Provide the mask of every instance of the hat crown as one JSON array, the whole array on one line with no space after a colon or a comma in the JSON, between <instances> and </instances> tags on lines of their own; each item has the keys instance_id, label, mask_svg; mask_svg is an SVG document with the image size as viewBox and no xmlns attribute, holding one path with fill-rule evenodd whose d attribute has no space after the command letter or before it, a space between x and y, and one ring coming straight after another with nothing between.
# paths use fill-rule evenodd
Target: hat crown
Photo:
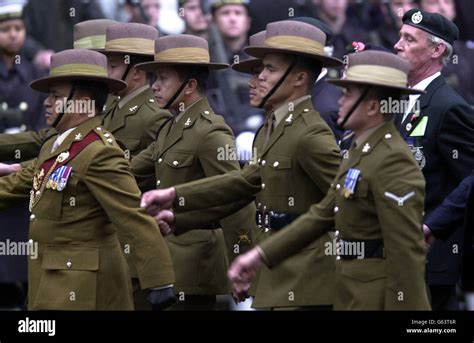
<instances>
[{"instance_id":1,"label":"hat crown","mask_svg":"<svg viewBox=\"0 0 474 343\"><path fill-rule=\"evenodd\" d=\"M114 20L104 19L96 19L84 21L74 25L74 48L93 49L97 50L101 50L105 48L105 41L106 29L110 26L120 24Z\"/></svg>"},{"instance_id":2,"label":"hat crown","mask_svg":"<svg viewBox=\"0 0 474 343\"><path fill-rule=\"evenodd\" d=\"M68 49L70 50L65 50L52 55L51 58L51 66L50 73L54 71L56 68L67 65L71 67L71 74L75 73L74 65L94 65L99 67L106 71L107 71L107 60L105 55L95 51L83 49Z\"/></svg>"},{"instance_id":3,"label":"hat crown","mask_svg":"<svg viewBox=\"0 0 474 343\"><path fill-rule=\"evenodd\" d=\"M159 33L157 29L149 25L134 23L123 23L107 27L106 32L105 52L146 55L153 56L155 41L158 37Z\"/></svg>"},{"instance_id":4,"label":"hat crown","mask_svg":"<svg viewBox=\"0 0 474 343\"><path fill-rule=\"evenodd\" d=\"M283 21L273 22L268 24L266 30L267 31L265 44L272 47L271 38L281 36L288 36L299 37L304 38L317 43L324 47L326 38L326 36L323 31L312 25L304 22L287 20Z\"/></svg>"},{"instance_id":5,"label":"hat crown","mask_svg":"<svg viewBox=\"0 0 474 343\"><path fill-rule=\"evenodd\" d=\"M392 53L388 52L373 50L369 50L348 55L348 68L358 65L363 65L382 66L397 69L406 74L410 71L410 65L407 61L400 57Z\"/></svg>"},{"instance_id":6,"label":"hat crown","mask_svg":"<svg viewBox=\"0 0 474 343\"><path fill-rule=\"evenodd\" d=\"M196 36L185 34L181 34L179 35L172 35L158 38L155 42L155 61L160 62L196 63L209 63L210 59L209 48L207 40Z\"/></svg>"},{"instance_id":7,"label":"hat crown","mask_svg":"<svg viewBox=\"0 0 474 343\"><path fill-rule=\"evenodd\" d=\"M265 30L254 34L255 35L250 36L249 41L249 45L255 47L259 47L264 46L264 44L266 37L267 31Z\"/></svg>"}]
</instances>

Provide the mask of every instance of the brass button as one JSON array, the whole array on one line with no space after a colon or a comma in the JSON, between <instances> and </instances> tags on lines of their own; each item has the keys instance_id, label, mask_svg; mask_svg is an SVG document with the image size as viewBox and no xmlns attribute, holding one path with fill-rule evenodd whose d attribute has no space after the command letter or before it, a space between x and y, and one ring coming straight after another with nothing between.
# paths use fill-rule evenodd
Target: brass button
<instances>
[{"instance_id":1,"label":"brass button","mask_svg":"<svg viewBox=\"0 0 474 343\"><path fill-rule=\"evenodd\" d=\"M340 210L339 209L336 205L334 208L334 213L336 213Z\"/></svg>"},{"instance_id":2,"label":"brass button","mask_svg":"<svg viewBox=\"0 0 474 343\"><path fill-rule=\"evenodd\" d=\"M67 268L70 269L72 268L72 261L70 260L69 259L66 263Z\"/></svg>"},{"instance_id":3,"label":"brass button","mask_svg":"<svg viewBox=\"0 0 474 343\"><path fill-rule=\"evenodd\" d=\"M262 190L265 189L265 184L263 183L262 182L261 187Z\"/></svg>"},{"instance_id":4,"label":"brass button","mask_svg":"<svg viewBox=\"0 0 474 343\"><path fill-rule=\"evenodd\" d=\"M161 158L159 158L158 161L158 163L162 163L163 159Z\"/></svg>"},{"instance_id":5,"label":"brass button","mask_svg":"<svg viewBox=\"0 0 474 343\"><path fill-rule=\"evenodd\" d=\"M30 221L31 221L35 220L35 216L36 215L32 214L30 216Z\"/></svg>"},{"instance_id":6,"label":"brass button","mask_svg":"<svg viewBox=\"0 0 474 343\"><path fill-rule=\"evenodd\" d=\"M173 164L174 166L178 166L179 164L179 162L175 160L174 162L173 160Z\"/></svg>"},{"instance_id":7,"label":"brass button","mask_svg":"<svg viewBox=\"0 0 474 343\"><path fill-rule=\"evenodd\" d=\"M160 186L161 182L160 180L157 180L156 185L158 188Z\"/></svg>"},{"instance_id":8,"label":"brass button","mask_svg":"<svg viewBox=\"0 0 474 343\"><path fill-rule=\"evenodd\" d=\"M262 160L261 163L262 166L265 166L266 162L265 160Z\"/></svg>"},{"instance_id":9,"label":"brass button","mask_svg":"<svg viewBox=\"0 0 474 343\"><path fill-rule=\"evenodd\" d=\"M275 161L273 165L273 167L277 168L279 166L279 162L277 161Z\"/></svg>"}]
</instances>

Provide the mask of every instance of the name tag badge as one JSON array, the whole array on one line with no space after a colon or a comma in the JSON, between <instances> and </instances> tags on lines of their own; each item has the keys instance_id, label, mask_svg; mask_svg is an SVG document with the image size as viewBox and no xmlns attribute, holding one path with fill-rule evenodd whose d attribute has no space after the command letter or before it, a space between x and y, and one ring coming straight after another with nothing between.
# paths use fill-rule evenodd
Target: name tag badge
<instances>
[{"instance_id":1,"label":"name tag badge","mask_svg":"<svg viewBox=\"0 0 474 343\"><path fill-rule=\"evenodd\" d=\"M360 178L361 171L357 169L353 168L349 169L345 179L344 187L342 191L342 195L347 199L351 197L354 193L358 182Z\"/></svg>"}]
</instances>

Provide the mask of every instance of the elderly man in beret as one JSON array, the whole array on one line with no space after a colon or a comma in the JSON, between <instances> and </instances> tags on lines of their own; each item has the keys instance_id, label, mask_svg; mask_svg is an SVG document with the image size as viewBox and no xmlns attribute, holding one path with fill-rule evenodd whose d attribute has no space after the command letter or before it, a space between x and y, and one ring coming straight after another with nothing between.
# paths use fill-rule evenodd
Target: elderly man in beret
<instances>
[{"instance_id":1,"label":"elderly man in beret","mask_svg":"<svg viewBox=\"0 0 474 343\"><path fill-rule=\"evenodd\" d=\"M399 56L410 62L408 81L410 87L426 90L426 94L409 96L409 104L403 115L399 117L397 123L400 133L408 145L420 167L426 180L425 215L429 215L458 184L471 173L474 162L474 113L470 107L446 82L440 71L451 57L453 44L458 38L459 32L455 24L438 13L432 13L417 9L412 9L404 14L402 19L404 23L400 30L400 39L394 46ZM461 254L459 250L463 244L462 228L460 227L444 242L436 241L428 255L427 276L433 310L458 310L455 286L458 281L461 267Z\"/></svg>"}]
</instances>

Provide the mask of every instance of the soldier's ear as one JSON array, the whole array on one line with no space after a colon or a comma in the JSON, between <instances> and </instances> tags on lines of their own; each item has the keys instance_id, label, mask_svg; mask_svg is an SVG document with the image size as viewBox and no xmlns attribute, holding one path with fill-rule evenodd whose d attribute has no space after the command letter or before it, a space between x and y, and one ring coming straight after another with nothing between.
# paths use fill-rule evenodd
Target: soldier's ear
<instances>
[{"instance_id":1,"label":"soldier's ear","mask_svg":"<svg viewBox=\"0 0 474 343\"><path fill-rule=\"evenodd\" d=\"M367 114L370 118L371 117L378 115L380 111L380 101L376 99L368 99L366 103L366 108Z\"/></svg>"},{"instance_id":2,"label":"soldier's ear","mask_svg":"<svg viewBox=\"0 0 474 343\"><path fill-rule=\"evenodd\" d=\"M296 75L295 86L301 86L306 85L308 77L307 73L303 72L297 72Z\"/></svg>"},{"instance_id":3,"label":"soldier's ear","mask_svg":"<svg viewBox=\"0 0 474 343\"><path fill-rule=\"evenodd\" d=\"M187 95L191 94L197 90L197 88L198 84L196 79L190 79L187 84L185 88L185 94Z\"/></svg>"}]
</instances>

